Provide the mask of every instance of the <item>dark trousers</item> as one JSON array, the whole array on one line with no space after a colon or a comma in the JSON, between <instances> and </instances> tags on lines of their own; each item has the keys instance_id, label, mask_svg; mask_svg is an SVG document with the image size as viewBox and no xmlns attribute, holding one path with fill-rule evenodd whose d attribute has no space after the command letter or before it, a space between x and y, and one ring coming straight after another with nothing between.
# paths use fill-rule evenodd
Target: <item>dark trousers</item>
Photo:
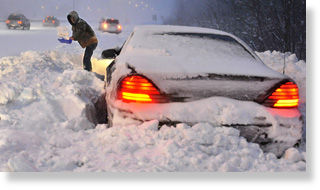
<instances>
[{"instance_id":1,"label":"dark trousers","mask_svg":"<svg viewBox=\"0 0 320 190\"><path fill-rule=\"evenodd\" d=\"M95 44L92 44L86 47L84 56L83 61L83 66L85 70L90 71L92 70L91 58L93 54L93 52L96 48L97 47L97 43L93 43Z\"/></svg>"}]
</instances>

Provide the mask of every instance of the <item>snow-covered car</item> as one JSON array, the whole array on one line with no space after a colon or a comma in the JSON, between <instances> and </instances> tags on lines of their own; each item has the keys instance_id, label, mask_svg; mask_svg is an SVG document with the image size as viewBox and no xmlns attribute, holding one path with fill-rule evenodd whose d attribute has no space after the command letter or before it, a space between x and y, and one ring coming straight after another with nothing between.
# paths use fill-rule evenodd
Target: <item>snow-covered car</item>
<instances>
[{"instance_id":1,"label":"snow-covered car","mask_svg":"<svg viewBox=\"0 0 320 190\"><path fill-rule=\"evenodd\" d=\"M30 30L30 20L26 18L23 14L10 14L8 17L7 21L6 19L6 24L8 29L17 29Z\"/></svg>"},{"instance_id":2,"label":"snow-covered car","mask_svg":"<svg viewBox=\"0 0 320 190\"><path fill-rule=\"evenodd\" d=\"M56 27L60 25L60 22L56 17L52 16L48 16L44 18L43 21L43 26L48 27Z\"/></svg>"},{"instance_id":3,"label":"snow-covered car","mask_svg":"<svg viewBox=\"0 0 320 190\"><path fill-rule=\"evenodd\" d=\"M119 20L112 18L108 19L104 19L103 17L99 23L99 30L105 32L114 33L118 34L122 32L122 27L119 21Z\"/></svg>"},{"instance_id":4,"label":"snow-covered car","mask_svg":"<svg viewBox=\"0 0 320 190\"><path fill-rule=\"evenodd\" d=\"M106 85L106 100L109 126L136 123L152 120L159 120L161 124L173 125L181 122L191 124L202 122L207 122L217 126L233 127L239 129L241 135L251 142L258 143L264 151L280 155L288 148L299 144L302 133L302 121L300 112L297 108L299 103L299 94L297 85L291 78L266 66L255 53L243 41L228 33L216 30L196 27L172 26L137 26L125 43L122 48L105 50L102 54L103 58L116 58L107 68Z\"/></svg>"}]
</instances>

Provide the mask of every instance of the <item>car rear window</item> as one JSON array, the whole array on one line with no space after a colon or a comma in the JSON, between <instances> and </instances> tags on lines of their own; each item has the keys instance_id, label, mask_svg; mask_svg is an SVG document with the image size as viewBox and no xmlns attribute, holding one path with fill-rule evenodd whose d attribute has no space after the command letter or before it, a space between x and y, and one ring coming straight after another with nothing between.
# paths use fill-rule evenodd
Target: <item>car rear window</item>
<instances>
[{"instance_id":1,"label":"car rear window","mask_svg":"<svg viewBox=\"0 0 320 190\"><path fill-rule=\"evenodd\" d=\"M173 56L182 56L191 55L198 58L205 57L215 59L219 59L223 60L227 57L238 58L244 58L255 59L248 49L247 49L235 39L229 36L220 34L200 33L194 33L172 32L165 33L148 33L142 34L138 37L134 37L130 45L135 48L139 47L138 49L146 51L162 52L166 52Z\"/></svg>"},{"instance_id":2,"label":"car rear window","mask_svg":"<svg viewBox=\"0 0 320 190\"><path fill-rule=\"evenodd\" d=\"M237 46L239 47L241 46L245 52L246 51L249 54L254 58L254 56L241 44L236 40L233 38L229 36L223 35L214 34L200 33L166 33L163 35L183 36L193 38L201 38L203 39L214 40L227 43L233 44L233 46Z\"/></svg>"},{"instance_id":3,"label":"car rear window","mask_svg":"<svg viewBox=\"0 0 320 190\"><path fill-rule=\"evenodd\" d=\"M8 20L21 20L22 17L18 15L10 15L8 18Z\"/></svg>"},{"instance_id":4,"label":"car rear window","mask_svg":"<svg viewBox=\"0 0 320 190\"><path fill-rule=\"evenodd\" d=\"M119 24L119 20L107 19L107 23L114 24Z\"/></svg>"}]
</instances>

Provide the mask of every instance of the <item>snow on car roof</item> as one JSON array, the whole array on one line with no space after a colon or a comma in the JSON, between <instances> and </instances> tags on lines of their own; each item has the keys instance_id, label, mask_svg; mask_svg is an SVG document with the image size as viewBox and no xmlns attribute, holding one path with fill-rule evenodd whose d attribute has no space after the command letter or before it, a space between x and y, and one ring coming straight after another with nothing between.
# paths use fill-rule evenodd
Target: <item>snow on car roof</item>
<instances>
[{"instance_id":1,"label":"snow on car roof","mask_svg":"<svg viewBox=\"0 0 320 190\"><path fill-rule=\"evenodd\" d=\"M119 59L123 59L123 63L131 65L137 69L137 71L143 74L155 73L172 77L198 76L210 73L261 76L280 78L284 77L279 73L275 72L263 64L260 60L248 46L236 37L228 33L222 31L211 29L195 27L160 25L148 25L135 27L132 37L126 45Z\"/></svg>"},{"instance_id":2,"label":"snow on car roof","mask_svg":"<svg viewBox=\"0 0 320 190\"><path fill-rule=\"evenodd\" d=\"M149 32L157 32L155 33L164 32L184 32L201 33L208 33L226 35L230 35L230 36L232 35L228 33L223 31L213 29L197 27L185 26L164 25L143 25L141 26L137 26L134 28L134 32L138 32L136 31L142 32L140 31Z\"/></svg>"}]
</instances>

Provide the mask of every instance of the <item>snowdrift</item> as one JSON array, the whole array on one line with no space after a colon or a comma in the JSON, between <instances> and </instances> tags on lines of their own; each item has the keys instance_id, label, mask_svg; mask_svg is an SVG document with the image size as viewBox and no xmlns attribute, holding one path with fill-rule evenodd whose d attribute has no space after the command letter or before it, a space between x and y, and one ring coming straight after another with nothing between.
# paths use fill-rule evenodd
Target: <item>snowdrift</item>
<instances>
[{"instance_id":1,"label":"snowdrift","mask_svg":"<svg viewBox=\"0 0 320 190\"><path fill-rule=\"evenodd\" d=\"M249 143L243 138L239 136L239 131L235 129L216 126L204 123L199 123L192 126L185 124L179 124L175 127L167 126L159 126L159 122L155 120L138 125L116 126L108 129L106 124L97 124L95 104L103 93L103 82L96 78L94 74L82 70L81 65L82 56L78 54L69 54L59 51L37 52L28 51L18 56L0 58L0 171L121 171L126 172L149 171L306 171L306 153L301 149L292 148L286 151L285 155L279 159L272 154L263 153L257 144ZM287 60L287 68L286 73L297 81L303 98L302 104L305 100L305 62L297 60L294 55L286 54ZM276 70L282 69L283 54L270 51L258 54L269 66Z\"/></svg>"}]
</instances>

